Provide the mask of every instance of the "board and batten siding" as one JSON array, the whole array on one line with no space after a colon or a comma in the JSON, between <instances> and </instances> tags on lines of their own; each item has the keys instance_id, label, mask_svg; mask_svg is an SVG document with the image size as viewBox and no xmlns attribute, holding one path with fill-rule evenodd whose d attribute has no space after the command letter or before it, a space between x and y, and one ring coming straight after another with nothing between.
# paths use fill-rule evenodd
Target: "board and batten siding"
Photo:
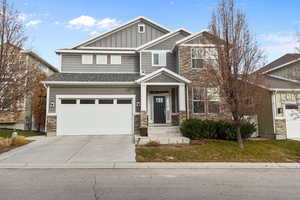
<instances>
[{"instance_id":1,"label":"board and batten siding","mask_svg":"<svg viewBox=\"0 0 300 200\"><path fill-rule=\"evenodd\" d=\"M176 42L188 36L188 34L186 33L179 33L177 34L172 37L168 38L168 39L157 44L151 47L145 49L148 50L173 50L176 44Z\"/></svg>"},{"instance_id":2,"label":"board and batten siding","mask_svg":"<svg viewBox=\"0 0 300 200\"><path fill-rule=\"evenodd\" d=\"M50 86L49 93L49 102L51 102L55 104L51 108L50 103L49 104L48 112L51 113L55 113L56 111L56 95L75 95L73 96L80 95L136 95L136 102L140 102L140 88L138 87L86 87L54 87ZM140 112L140 108L138 103L136 103L136 112Z\"/></svg>"},{"instance_id":3,"label":"board and batten siding","mask_svg":"<svg viewBox=\"0 0 300 200\"><path fill-rule=\"evenodd\" d=\"M81 56L83 56L80 54L64 54L63 56L62 54L61 71L64 72L94 72L98 73L107 72L139 72L139 60L137 56L135 55L121 55L121 64L119 65L114 65L110 64L110 55L107 55L107 63L109 64L96 64L96 55L95 53L93 57L93 64L82 64ZM98 55L104 55L102 54L96 54Z\"/></svg>"},{"instance_id":4,"label":"board and batten siding","mask_svg":"<svg viewBox=\"0 0 300 200\"><path fill-rule=\"evenodd\" d=\"M128 48L134 48L140 46L161 36L167 33L166 31L163 31L154 26L147 23L139 22L138 22L126 28L116 32L108 36L98 40L88 45L88 47L112 47L117 48L115 47ZM143 33L139 33L138 30L138 24L144 24L145 26L145 32Z\"/></svg>"},{"instance_id":5,"label":"board and batten siding","mask_svg":"<svg viewBox=\"0 0 300 200\"><path fill-rule=\"evenodd\" d=\"M148 74L161 68L163 67L161 66L153 66L152 63L152 52L141 52L141 69L144 73ZM167 52L166 55L166 60L167 58L166 64L166 68L172 71L177 72L177 68L176 57L173 53L169 52Z\"/></svg>"}]
</instances>

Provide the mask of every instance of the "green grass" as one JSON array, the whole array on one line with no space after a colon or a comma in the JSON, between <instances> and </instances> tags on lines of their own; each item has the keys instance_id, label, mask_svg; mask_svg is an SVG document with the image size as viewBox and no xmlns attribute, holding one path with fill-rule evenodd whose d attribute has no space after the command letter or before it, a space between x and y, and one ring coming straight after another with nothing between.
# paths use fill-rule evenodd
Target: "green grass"
<instances>
[{"instance_id":1,"label":"green grass","mask_svg":"<svg viewBox=\"0 0 300 200\"><path fill-rule=\"evenodd\" d=\"M136 160L139 162L300 162L300 142L291 140L276 140L254 141L246 141L244 150L239 148L236 142L232 141L210 141L206 144L199 145L179 146L167 146L151 147L141 146L136 148Z\"/></svg>"},{"instance_id":2,"label":"green grass","mask_svg":"<svg viewBox=\"0 0 300 200\"><path fill-rule=\"evenodd\" d=\"M34 131L25 131L17 130L15 131L19 134L18 135L27 137L32 136L36 136L43 135L45 134L40 132ZM14 130L8 129L0 129L0 137L4 138L8 138L11 137L12 132L14 132Z\"/></svg>"}]
</instances>

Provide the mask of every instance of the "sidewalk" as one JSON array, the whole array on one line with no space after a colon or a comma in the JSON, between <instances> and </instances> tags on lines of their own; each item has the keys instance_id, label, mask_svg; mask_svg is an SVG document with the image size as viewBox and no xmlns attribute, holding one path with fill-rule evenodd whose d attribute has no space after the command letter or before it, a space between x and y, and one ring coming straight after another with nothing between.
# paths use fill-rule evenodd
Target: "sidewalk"
<instances>
[{"instance_id":1,"label":"sidewalk","mask_svg":"<svg viewBox=\"0 0 300 200\"><path fill-rule=\"evenodd\" d=\"M91 168L95 169L99 168L100 169L278 169L285 168L300 169L300 163L231 163L218 163L214 162L192 163L148 163L126 162L101 162L97 163L70 163L58 164L48 163L50 164L45 163L41 164L27 163L0 163L0 169L8 169L12 168L19 169L17 168L24 169L22 168L31 169L45 169L49 168L66 169L83 169L81 168L91 169Z\"/></svg>"}]
</instances>

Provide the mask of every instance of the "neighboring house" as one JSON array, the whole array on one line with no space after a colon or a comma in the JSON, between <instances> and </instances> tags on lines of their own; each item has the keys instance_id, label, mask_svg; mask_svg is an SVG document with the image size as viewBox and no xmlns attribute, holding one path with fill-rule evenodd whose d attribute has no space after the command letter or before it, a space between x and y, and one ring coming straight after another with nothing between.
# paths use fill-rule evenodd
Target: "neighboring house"
<instances>
[{"instance_id":1,"label":"neighboring house","mask_svg":"<svg viewBox=\"0 0 300 200\"><path fill-rule=\"evenodd\" d=\"M139 17L127 23L68 49L62 49L55 51L60 57L61 73L57 73L48 78L45 82L48 88L47 103L47 135L99 135L132 134L139 135L141 130L149 132L158 126L157 131L168 130L173 127L178 127L182 121L188 118L215 119L224 119L231 116L221 106L220 99L217 93L217 88L207 88L203 78L202 69L216 64L216 54L212 40L212 35L206 31L193 34L183 29L172 31L144 17Z\"/></svg>"},{"instance_id":2,"label":"neighboring house","mask_svg":"<svg viewBox=\"0 0 300 200\"><path fill-rule=\"evenodd\" d=\"M264 76L262 84L260 86L265 89L266 93L265 98L266 103L263 110L258 113L258 124L260 136L269 137L277 139L296 138L300 138L300 74L300 54L287 54L274 61L259 70Z\"/></svg>"},{"instance_id":3,"label":"neighboring house","mask_svg":"<svg viewBox=\"0 0 300 200\"><path fill-rule=\"evenodd\" d=\"M32 112L32 108L31 99L30 95L26 95L26 97L24 97L24 101L19 105L18 111L14 112L4 112L0 114L0 128L6 128L24 130L36 130L36 127L34 125L34 118ZM58 72L58 70L34 52L30 50L23 50L20 52L24 54L24 55L23 59L27 66L35 66L39 68L41 70L48 76L49 76L57 72ZM40 97L43 98L45 97Z\"/></svg>"}]
</instances>

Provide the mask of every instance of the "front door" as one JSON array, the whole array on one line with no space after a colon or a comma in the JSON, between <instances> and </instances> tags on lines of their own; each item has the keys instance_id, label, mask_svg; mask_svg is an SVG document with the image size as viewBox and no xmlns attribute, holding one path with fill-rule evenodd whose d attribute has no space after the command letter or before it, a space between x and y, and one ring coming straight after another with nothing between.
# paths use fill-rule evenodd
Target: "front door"
<instances>
[{"instance_id":1,"label":"front door","mask_svg":"<svg viewBox=\"0 0 300 200\"><path fill-rule=\"evenodd\" d=\"M166 123L166 97L164 96L154 96L154 123L157 123L162 124Z\"/></svg>"}]
</instances>

